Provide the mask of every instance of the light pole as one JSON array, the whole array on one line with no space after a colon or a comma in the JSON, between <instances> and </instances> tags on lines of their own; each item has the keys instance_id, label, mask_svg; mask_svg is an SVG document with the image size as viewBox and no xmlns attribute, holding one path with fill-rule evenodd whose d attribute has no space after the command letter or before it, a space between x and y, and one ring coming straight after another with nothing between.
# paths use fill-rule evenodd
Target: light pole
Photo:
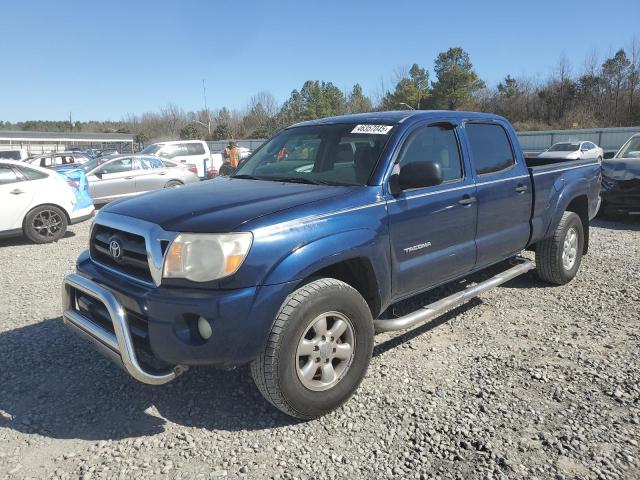
<instances>
[{"instance_id":1,"label":"light pole","mask_svg":"<svg viewBox=\"0 0 640 480\"><path fill-rule=\"evenodd\" d=\"M204 109L207 115L208 123L204 123L197 120L195 122L208 128L208 138L211 138L211 120L210 113L207 107L207 105L205 79L202 79L203 95L204 105Z\"/></svg>"}]
</instances>

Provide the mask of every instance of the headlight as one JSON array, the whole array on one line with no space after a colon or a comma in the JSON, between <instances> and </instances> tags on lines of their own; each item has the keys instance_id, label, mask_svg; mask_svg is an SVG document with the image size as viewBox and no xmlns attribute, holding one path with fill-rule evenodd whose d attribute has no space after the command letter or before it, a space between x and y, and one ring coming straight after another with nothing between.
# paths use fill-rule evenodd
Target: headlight
<instances>
[{"instance_id":1,"label":"headlight","mask_svg":"<svg viewBox=\"0 0 640 480\"><path fill-rule=\"evenodd\" d=\"M251 233L211 234L204 234L182 233L175 238L169 247L164 260L163 273L163 278L184 278L196 282L206 282L226 277L233 274L239 269L250 249L253 237Z\"/></svg>"}]
</instances>

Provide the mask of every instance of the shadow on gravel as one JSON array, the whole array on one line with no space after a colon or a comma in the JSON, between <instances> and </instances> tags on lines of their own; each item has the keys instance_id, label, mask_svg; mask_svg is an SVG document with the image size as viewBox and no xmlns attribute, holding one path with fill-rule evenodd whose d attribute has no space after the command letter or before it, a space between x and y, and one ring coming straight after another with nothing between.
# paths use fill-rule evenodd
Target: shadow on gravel
<instances>
[{"instance_id":1,"label":"shadow on gravel","mask_svg":"<svg viewBox=\"0 0 640 480\"><path fill-rule=\"evenodd\" d=\"M611 220L599 217L598 217L591 221L591 226L613 230L640 231L640 216L633 216L629 215L619 220Z\"/></svg>"},{"instance_id":2,"label":"shadow on gravel","mask_svg":"<svg viewBox=\"0 0 640 480\"><path fill-rule=\"evenodd\" d=\"M0 248L7 247L15 246L32 245L37 245L26 237L22 236L17 237L13 237L4 239L0 239ZM76 235L74 232L67 230L65 234L58 242L64 242L64 239L73 237Z\"/></svg>"},{"instance_id":3,"label":"shadow on gravel","mask_svg":"<svg viewBox=\"0 0 640 480\"><path fill-rule=\"evenodd\" d=\"M167 420L178 424L208 429L229 431L266 429L292 424L297 422L274 409L261 396L254 385L246 368L230 371L202 368L193 369L173 382L163 386L155 387L138 383L115 365L111 363L66 329L59 317L0 334L0 409L12 416L9 420L0 415L0 426L53 438L97 440L118 439L151 435L162 432Z\"/></svg>"}]
</instances>

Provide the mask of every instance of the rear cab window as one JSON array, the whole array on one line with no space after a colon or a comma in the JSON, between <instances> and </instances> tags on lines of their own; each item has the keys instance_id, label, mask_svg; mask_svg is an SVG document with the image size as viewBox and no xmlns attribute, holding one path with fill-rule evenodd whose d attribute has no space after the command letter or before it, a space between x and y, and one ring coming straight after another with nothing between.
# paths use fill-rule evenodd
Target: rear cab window
<instances>
[{"instance_id":1,"label":"rear cab window","mask_svg":"<svg viewBox=\"0 0 640 480\"><path fill-rule=\"evenodd\" d=\"M184 155L201 155L205 154L204 146L200 143L187 143L182 145L183 149L187 152L182 154Z\"/></svg>"},{"instance_id":2,"label":"rear cab window","mask_svg":"<svg viewBox=\"0 0 640 480\"><path fill-rule=\"evenodd\" d=\"M483 175L499 173L509 170L515 165L515 157L506 131L501 125L492 123L467 123L464 127L472 157L476 175Z\"/></svg>"}]
</instances>

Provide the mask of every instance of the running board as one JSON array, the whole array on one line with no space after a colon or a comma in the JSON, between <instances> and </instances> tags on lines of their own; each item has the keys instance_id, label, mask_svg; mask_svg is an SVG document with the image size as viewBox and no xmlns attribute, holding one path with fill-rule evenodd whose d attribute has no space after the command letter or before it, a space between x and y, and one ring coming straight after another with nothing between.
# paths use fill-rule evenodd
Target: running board
<instances>
[{"instance_id":1,"label":"running board","mask_svg":"<svg viewBox=\"0 0 640 480\"><path fill-rule=\"evenodd\" d=\"M526 259L518 258L519 263L503 272L485 281L425 306L418 310L401 317L392 319L378 319L374 321L375 332L379 333L404 330L412 328L429 321L441 315L450 309L464 303L481 294L535 268L535 262Z\"/></svg>"}]
</instances>

